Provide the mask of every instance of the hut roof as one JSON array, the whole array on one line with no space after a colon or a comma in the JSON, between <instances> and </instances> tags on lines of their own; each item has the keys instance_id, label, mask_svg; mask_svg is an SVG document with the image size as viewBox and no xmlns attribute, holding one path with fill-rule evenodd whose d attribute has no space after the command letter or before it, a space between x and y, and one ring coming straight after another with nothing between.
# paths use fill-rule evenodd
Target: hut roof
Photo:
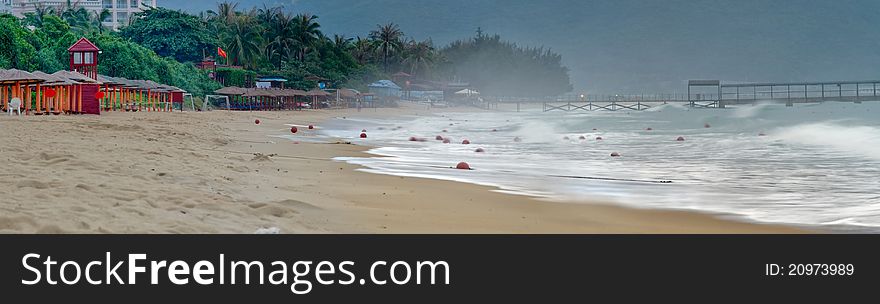
<instances>
[{"instance_id":1,"label":"hut roof","mask_svg":"<svg viewBox=\"0 0 880 304\"><path fill-rule=\"evenodd\" d=\"M253 90L249 90L241 96L250 97L274 97L279 96L278 94L279 90L256 89Z\"/></svg>"},{"instance_id":2,"label":"hut roof","mask_svg":"<svg viewBox=\"0 0 880 304\"><path fill-rule=\"evenodd\" d=\"M80 83L99 83L99 82L84 75L80 73L76 72L68 71L64 70L60 70L52 74L57 77L62 78L68 79Z\"/></svg>"},{"instance_id":3,"label":"hut roof","mask_svg":"<svg viewBox=\"0 0 880 304\"><path fill-rule=\"evenodd\" d=\"M97 77L99 82L109 85L119 85L121 84L118 79L108 76L99 74Z\"/></svg>"},{"instance_id":4,"label":"hut roof","mask_svg":"<svg viewBox=\"0 0 880 304\"><path fill-rule=\"evenodd\" d=\"M330 95L330 94L322 90L315 88L317 89L313 89L305 93L308 96L326 96Z\"/></svg>"},{"instance_id":5,"label":"hut roof","mask_svg":"<svg viewBox=\"0 0 880 304\"><path fill-rule=\"evenodd\" d=\"M370 84L368 87L373 88L387 88L400 90L402 88L393 82L394 81L388 80L380 80Z\"/></svg>"},{"instance_id":6,"label":"hut roof","mask_svg":"<svg viewBox=\"0 0 880 304\"><path fill-rule=\"evenodd\" d=\"M57 76L40 71L35 71L30 74L35 75L44 79L45 80L44 85L54 86L61 85L70 85L76 83L66 78L57 77Z\"/></svg>"},{"instance_id":7,"label":"hut roof","mask_svg":"<svg viewBox=\"0 0 880 304\"><path fill-rule=\"evenodd\" d=\"M294 97L295 96L307 96L306 92L304 91L293 89L284 89L280 91L280 96Z\"/></svg>"},{"instance_id":8,"label":"hut roof","mask_svg":"<svg viewBox=\"0 0 880 304\"><path fill-rule=\"evenodd\" d=\"M214 93L224 95L240 95L244 94L247 90L246 89L234 86L229 86L231 87L225 87L214 91Z\"/></svg>"},{"instance_id":9,"label":"hut roof","mask_svg":"<svg viewBox=\"0 0 880 304\"><path fill-rule=\"evenodd\" d=\"M69 48L68 47L68 52L79 52L96 51L100 51L100 49L94 44L90 41L84 37L82 38L81 38Z\"/></svg>"},{"instance_id":10,"label":"hut roof","mask_svg":"<svg viewBox=\"0 0 880 304\"><path fill-rule=\"evenodd\" d=\"M4 70L0 69L0 84L8 84L12 83L27 84L41 83L47 80L31 73L25 71L14 69Z\"/></svg>"},{"instance_id":11,"label":"hut roof","mask_svg":"<svg viewBox=\"0 0 880 304\"><path fill-rule=\"evenodd\" d=\"M358 91L353 89L347 89L343 88L336 91L338 92L340 97L347 98L355 98L359 95L361 95L362 94Z\"/></svg>"}]
</instances>

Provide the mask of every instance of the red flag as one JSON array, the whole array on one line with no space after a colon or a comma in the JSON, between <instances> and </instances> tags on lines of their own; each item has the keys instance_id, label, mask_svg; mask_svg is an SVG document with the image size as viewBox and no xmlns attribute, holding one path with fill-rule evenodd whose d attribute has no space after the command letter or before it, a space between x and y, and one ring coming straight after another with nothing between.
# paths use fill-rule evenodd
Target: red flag
<instances>
[{"instance_id":1,"label":"red flag","mask_svg":"<svg viewBox=\"0 0 880 304\"><path fill-rule=\"evenodd\" d=\"M227 58L227 54L222 48L218 47L218 55L224 58Z\"/></svg>"}]
</instances>

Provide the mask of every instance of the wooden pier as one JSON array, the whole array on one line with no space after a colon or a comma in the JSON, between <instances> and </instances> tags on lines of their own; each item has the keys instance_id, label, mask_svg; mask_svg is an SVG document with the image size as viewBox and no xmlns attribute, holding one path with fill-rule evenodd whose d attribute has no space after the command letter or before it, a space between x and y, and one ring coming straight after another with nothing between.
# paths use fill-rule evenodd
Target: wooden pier
<instances>
[{"instance_id":1,"label":"wooden pier","mask_svg":"<svg viewBox=\"0 0 880 304\"><path fill-rule=\"evenodd\" d=\"M727 105L765 103L783 103L790 107L797 103L814 103L831 101L860 103L866 101L879 101L878 91L880 80L783 83L747 83L727 84L717 80L689 80L686 94L628 95L583 95L554 98L546 98L530 101L543 103L543 112L554 111L613 111L624 110L639 111L665 104L676 103L695 108L723 108ZM529 100L518 100L515 102L529 102Z\"/></svg>"}]
</instances>

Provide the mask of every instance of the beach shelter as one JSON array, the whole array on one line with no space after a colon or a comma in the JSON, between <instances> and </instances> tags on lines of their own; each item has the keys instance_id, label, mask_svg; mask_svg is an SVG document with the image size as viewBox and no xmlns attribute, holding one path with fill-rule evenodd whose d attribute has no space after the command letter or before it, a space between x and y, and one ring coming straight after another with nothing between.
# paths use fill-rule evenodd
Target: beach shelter
<instances>
[{"instance_id":1,"label":"beach shelter","mask_svg":"<svg viewBox=\"0 0 880 304\"><path fill-rule=\"evenodd\" d=\"M63 98L65 90L76 83L66 78L59 77L39 71L35 71L31 73L46 80L44 81L41 88L39 85L34 85L39 94L35 103L34 113L38 115L43 114L61 114L64 110L64 105L69 101Z\"/></svg>"},{"instance_id":2,"label":"beach shelter","mask_svg":"<svg viewBox=\"0 0 880 304\"><path fill-rule=\"evenodd\" d=\"M312 98L312 108L315 109L320 108L318 103L318 99L321 97L326 97L330 95L330 94L322 90L316 88L306 92L306 95Z\"/></svg>"},{"instance_id":3,"label":"beach shelter","mask_svg":"<svg viewBox=\"0 0 880 304\"><path fill-rule=\"evenodd\" d=\"M70 101L66 108L69 113L91 114L100 115L100 104L96 95L100 90L100 83L95 79L90 78L80 73L70 71L60 70L50 75L73 82L73 83L66 92L65 98Z\"/></svg>"},{"instance_id":4,"label":"beach shelter","mask_svg":"<svg viewBox=\"0 0 880 304\"><path fill-rule=\"evenodd\" d=\"M9 102L12 98L17 97L23 101L22 105L25 109L26 114L30 109L32 100L29 85L33 84L38 85L46 81L44 78L25 71L13 69L7 70L0 70L0 101L4 110L9 106ZM39 94L41 88L37 87L37 99L41 98Z\"/></svg>"}]
</instances>

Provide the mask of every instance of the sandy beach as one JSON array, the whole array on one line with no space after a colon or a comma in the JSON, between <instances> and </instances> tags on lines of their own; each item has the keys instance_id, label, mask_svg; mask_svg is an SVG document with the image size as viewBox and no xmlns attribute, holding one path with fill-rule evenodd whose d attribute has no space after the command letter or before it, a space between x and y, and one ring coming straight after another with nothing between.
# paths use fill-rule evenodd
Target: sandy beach
<instances>
[{"instance_id":1,"label":"sandy beach","mask_svg":"<svg viewBox=\"0 0 880 304\"><path fill-rule=\"evenodd\" d=\"M33 116L0 118L0 151L4 160L0 193L0 233L250 233L273 226L282 233L799 233L797 228L730 221L712 215L680 211L635 210L597 202L548 202L529 197L493 192L491 188L456 182L373 174L357 171L358 167L331 159L340 156L363 156L368 147L342 142L295 142L270 136L290 133L285 124L318 125L327 118L387 115L434 115L420 106L372 111L341 110L258 112L237 112L125 113L113 112L98 116ZM310 137L308 129L300 131L301 136Z\"/></svg>"}]
</instances>

